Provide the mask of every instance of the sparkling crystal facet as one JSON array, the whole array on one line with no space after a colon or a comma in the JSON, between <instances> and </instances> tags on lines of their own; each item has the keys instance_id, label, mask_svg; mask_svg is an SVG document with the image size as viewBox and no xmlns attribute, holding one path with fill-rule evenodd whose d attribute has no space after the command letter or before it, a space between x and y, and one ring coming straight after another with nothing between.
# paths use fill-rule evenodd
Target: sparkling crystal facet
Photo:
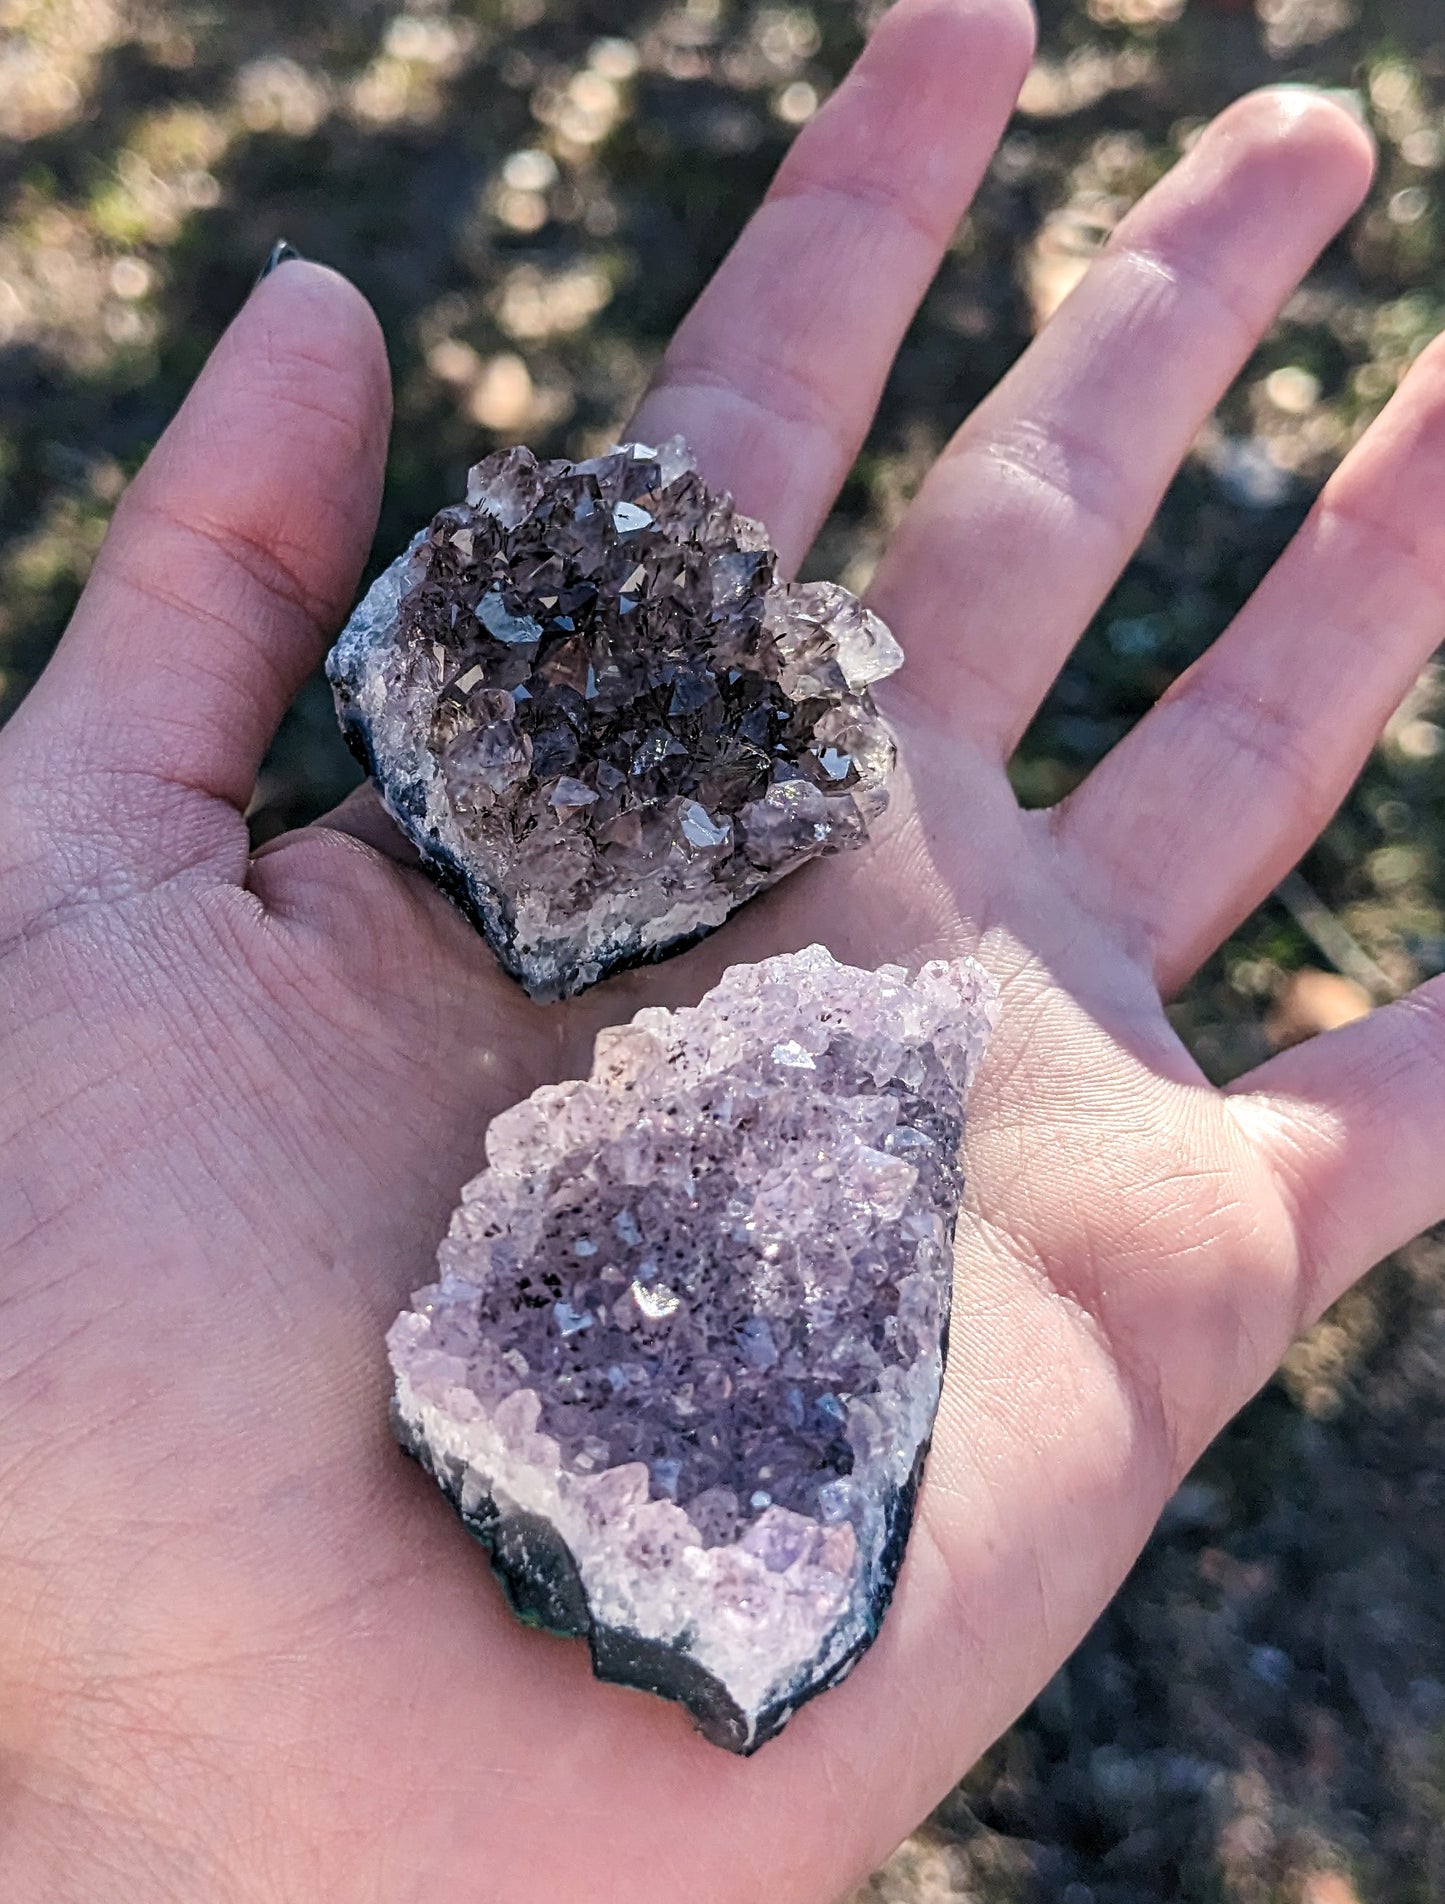
<instances>
[{"instance_id":1,"label":"sparkling crystal facet","mask_svg":"<svg viewBox=\"0 0 1445 1904\"><path fill-rule=\"evenodd\" d=\"M898 1571L938 1399L945 1348L965 1095L993 1023L994 986L969 960L859 972L817 947L731 970L695 1009L643 1011L628 1025L600 1034L589 1080L546 1087L492 1122L485 1171L467 1186L439 1255L439 1281L417 1293L390 1332L397 1434L437 1478L493 1559L519 1612L559 1631L588 1636L597 1674L683 1700L715 1743L748 1752L778 1731L799 1702L841 1678L875 1636Z\"/></svg>"},{"instance_id":2,"label":"sparkling crystal facet","mask_svg":"<svg viewBox=\"0 0 1445 1904\"><path fill-rule=\"evenodd\" d=\"M886 801L894 748L868 687L901 665L901 650L879 619L836 583L779 583L765 531L704 485L677 440L656 451L634 444L589 462L540 464L523 448L497 453L471 471L465 505L443 510L371 589L338 641L328 665L344 730L434 875L478 923L505 966L538 998L570 995L616 969L661 957L713 929L739 904L807 860L859 844Z\"/></svg>"}]
</instances>

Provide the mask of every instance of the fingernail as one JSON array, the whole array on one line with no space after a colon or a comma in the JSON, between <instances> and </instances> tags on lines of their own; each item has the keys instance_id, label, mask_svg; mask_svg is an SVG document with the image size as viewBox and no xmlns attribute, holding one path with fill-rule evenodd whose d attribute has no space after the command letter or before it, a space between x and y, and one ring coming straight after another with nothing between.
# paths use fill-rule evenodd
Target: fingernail
<instances>
[{"instance_id":1,"label":"fingernail","mask_svg":"<svg viewBox=\"0 0 1445 1904\"><path fill-rule=\"evenodd\" d=\"M1270 83L1269 90L1278 93L1292 94L1328 100L1350 114L1367 131L1371 130L1367 105L1364 96L1358 89L1343 87L1327 87L1306 82L1276 81Z\"/></svg>"},{"instance_id":2,"label":"fingernail","mask_svg":"<svg viewBox=\"0 0 1445 1904\"><path fill-rule=\"evenodd\" d=\"M257 286L261 283L287 261L304 261L303 255L285 239L278 239L269 254L256 280Z\"/></svg>"},{"instance_id":3,"label":"fingernail","mask_svg":"<svg viewBox=\"0 0 1445 1904\"><path fill-rule=\"evenodd\" d=\"M1344 87L1324 88L1324 96L1349 113L1367 130L1371 130L1367 105L1363 93L1357 89Z\"/></svg>"}]
</instances>

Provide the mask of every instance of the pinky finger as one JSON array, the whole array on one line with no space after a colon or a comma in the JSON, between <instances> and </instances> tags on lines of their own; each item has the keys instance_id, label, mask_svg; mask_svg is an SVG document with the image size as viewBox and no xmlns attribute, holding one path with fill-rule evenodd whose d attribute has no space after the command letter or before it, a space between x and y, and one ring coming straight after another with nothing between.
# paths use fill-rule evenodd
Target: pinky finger
<instances>
[{"instance_id":1,"label":"pinky finger","mask_svg":"<svg viewBox=\"0 0 1445 1904\"><path fill-rule=\"evenodd\" d=\"M1288 1050L1240 1080L1230 1095L1232 1107L1271 1169L1291 1209L1298 1244L1303 1321L1313 1320L1370 1265L1445 1216L1445 976L1369 1017Z\"/></svg>"}]
</instances>

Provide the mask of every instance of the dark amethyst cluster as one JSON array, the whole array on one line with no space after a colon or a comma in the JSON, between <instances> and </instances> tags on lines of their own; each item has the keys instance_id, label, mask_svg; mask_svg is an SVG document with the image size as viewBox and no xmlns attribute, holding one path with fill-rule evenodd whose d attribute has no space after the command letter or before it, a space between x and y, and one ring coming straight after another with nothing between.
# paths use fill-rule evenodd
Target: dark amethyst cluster
<instances>
[{"instance_id":1,"label":"dark amethyst cluster","mask_svg":"<svg viewBox=\"0 0 1445 1904\"><path fill-rule=\"evenodd\" d=\"M884 802L894 746L873 705L868 685L898 667L902 653L879 619L836 583L782 584L765 531L701 481L680 441L656 450L633 444L588 462L539 464L525 448L498 453L472 470L465 504L443 510L365 597L327 664L345 731L427 865L482 929L503 964L539 999L573 994L615 970L662 957L715 928L738 905L806 860L860 843Z\"/></svg>"}]
</instances>

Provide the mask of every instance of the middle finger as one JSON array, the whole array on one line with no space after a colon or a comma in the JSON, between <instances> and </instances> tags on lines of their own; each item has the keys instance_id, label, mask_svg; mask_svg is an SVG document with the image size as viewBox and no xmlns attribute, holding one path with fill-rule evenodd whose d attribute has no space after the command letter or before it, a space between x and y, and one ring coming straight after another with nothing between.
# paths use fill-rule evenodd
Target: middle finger
<instances>
[{"instance_id":1,"label":"middle finger","mask_svg":"<svg viewBox=\"0 0 1445 1904\"><path fill-rule=\"evenodd\" d=\"M1361 124L1321 93L1281 88L1247 97L1221 115L1169 175L1123 220L1101 257L1015 369L963 425L927 479L880 568L871 602L899 635L911 660L896 686L993 753L1010 753L1082 630L1130 557L1189 444L1319 250L1361 200L1372 175L1373 147Z\"/></svg>"}]
</instances>

